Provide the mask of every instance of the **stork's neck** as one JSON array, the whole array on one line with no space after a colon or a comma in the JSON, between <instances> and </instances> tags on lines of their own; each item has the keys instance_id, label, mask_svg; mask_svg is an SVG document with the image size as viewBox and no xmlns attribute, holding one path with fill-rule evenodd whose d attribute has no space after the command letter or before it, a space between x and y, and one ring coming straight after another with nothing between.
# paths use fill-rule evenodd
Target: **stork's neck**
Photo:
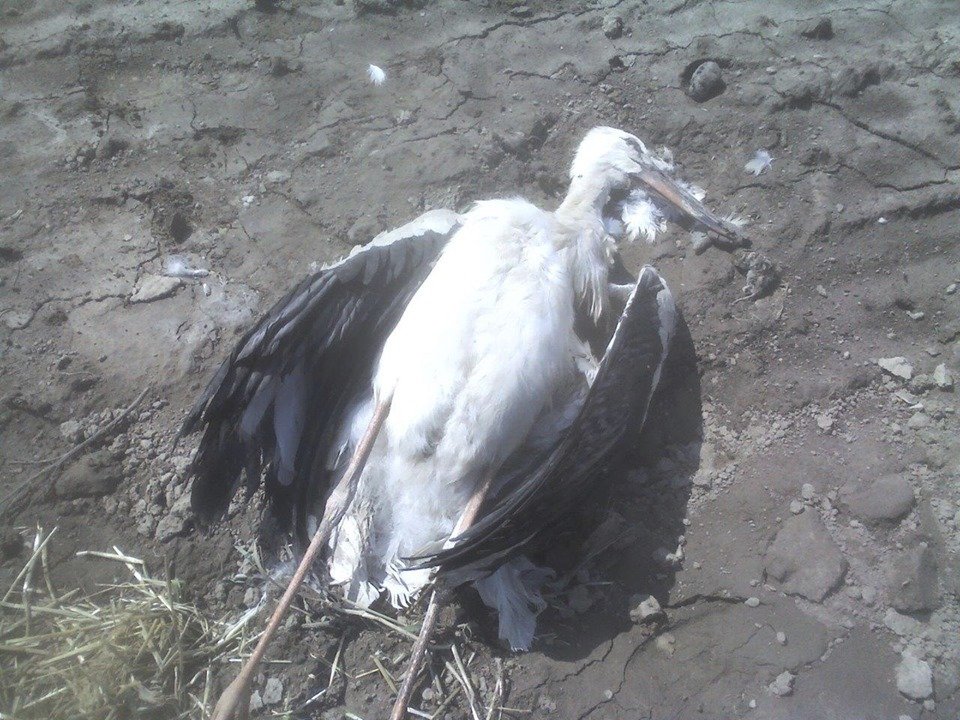
<instances>
[{"instance_id":1,"label":"stork's neck","mask_svg":"<svg viewBox=\"0 0 960 720\"><path fill-rule=\"evenodd\" d=\"M574 177L565 198L554 214L563 229L562 241L570 250L569 254L576 292L589 308L594 319L598 319L607 304L608 296L608 275L614 244L604 228L602 212L611 191L606 183L592 178Z\"/></svg>"}]
</instances>

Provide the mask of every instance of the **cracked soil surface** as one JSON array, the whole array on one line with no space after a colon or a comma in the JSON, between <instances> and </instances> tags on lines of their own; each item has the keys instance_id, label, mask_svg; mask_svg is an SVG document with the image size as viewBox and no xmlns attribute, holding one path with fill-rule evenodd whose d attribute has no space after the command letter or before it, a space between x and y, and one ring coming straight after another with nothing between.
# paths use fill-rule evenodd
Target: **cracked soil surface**
<instances>
[{"instance_id":1,"label":"cracked soil surface","mask_svg":"<svg viewBox=\"0 0 960 720\"><path fill-rule=\"evenodd\" d=\"M268 13L243 0L140 0L136 2L5 0L0 10L0 491L4 505L2 587L23 565L18 541L36 521L61 527L52 563L59 582L92 585L116 569L73 559L74 550L120 547L188 580L198 602L214 616L242 613L264 587L235 549L255 542L262 515L255 500L211 532L195 529L187 511L184 475L191 441L173 450L170 441L192 399L243 328L305 273L430 207L465 208L473 199L520 194L548 207L557 204L573 149L588 128L615 125L673 150L684 177L706 188L712 207L748 218L755 249L780 266L781 282L767 297L738 304L744 280L723 251L695 254L682 230L626 251L632 265L653 262L669 280L689 326L692 351L672 383L679 399L656 407L647 448L595 542L607 549L552 599L533 651L513 657L497 645L491 620L467 591L447 614L487 707L500 661L507 676L506 718L957 718L960 714L960 426L951 378L960 374L960 15L953 0L740 1L427 2L380 15L328 0L291 1ZM397 675L409 643L372 625L297 617L271 656L293 661L264 671L283 682L282 700L260 712L323 718L384 716L392 696L371 656ZM131 416L61 467L32 480L38 469L109 423L146 387L147 395ZM908 655L927 663L933 692L913 699L898 691L898 668ZM692 71L707 59L720 65L723 92L701 103L685 92ZM633 622L630 613L643 593L656 595L664 613L653 623ZM210 275L174 281L158 279L173 255ZM755 177L743 165L761 147L773 154L773 166ZM321 698L303 707L327 682L329 664L340 648L344 670ZM876 360L898 356L911 366L910 379L882 370ZM388 82L376 88L365 79L369 62L385 68ZM471 716L462 694L444 709L445 717ZM770 687L785 672L793 677L784 695ZM418 705L432 716L441 698L428 695Z\"/></svg>"}]
</instances>

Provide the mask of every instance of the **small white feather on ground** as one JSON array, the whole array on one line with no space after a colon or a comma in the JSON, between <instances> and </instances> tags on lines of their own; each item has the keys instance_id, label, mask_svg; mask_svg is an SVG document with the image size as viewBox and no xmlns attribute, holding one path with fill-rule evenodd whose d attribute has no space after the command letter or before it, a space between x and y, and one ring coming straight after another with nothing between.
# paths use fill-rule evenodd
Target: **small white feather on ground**
<instances>
[{"instance_id":1,"label":"small white feather on ground","mask_svg":"<svg viewBox=\"0 0 960 720\"><path fill-rule=\"evenodd\" d=\"M376 65L370 64L367 70L368 77L371 83L372 83L376 86L381 86L386 80L386 73L383 69Z\"/></svg>"},{"instance_id":2,"label":"small white feather on ground","mask_svg":"<svg viewBox=\"0 0 960 720\"><path fill-rule=\"evenodd\" d=\"M744 167L745 172L752 172L755 176L759 176L765 170L772 166L773 159L769 152L763 149L758 149L754 156Z\"/></svg>"}]
</instances>

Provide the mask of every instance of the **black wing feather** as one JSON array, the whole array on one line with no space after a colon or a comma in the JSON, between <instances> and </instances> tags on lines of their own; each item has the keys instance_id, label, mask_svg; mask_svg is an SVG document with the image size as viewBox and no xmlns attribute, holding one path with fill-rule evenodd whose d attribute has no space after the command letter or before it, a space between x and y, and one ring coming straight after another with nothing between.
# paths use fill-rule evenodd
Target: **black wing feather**
<instances>
[{"instance_id":1,"label":"black wing feather","mask_svg":"<svg viewBox=\"0 0 960 720\"><path fill-rule=\"evenodd\" d=\"M265 488L282 523L287 524L296 515L302 533L303 502L309 494L324 492L321 461L347 404L370 378L382 345L412 295L419 287L457 226L449 213L449 222L431 225L437 229L423 230L417 221L395 231L396 239L388 244L372 244L338 264L305 277L245 334L208 384L184 422L180 436L202 429L203 434L191 468L193 509L201 519L208 521L223 515L246 471L248 492L255 490L265 469Z\"/></svg>"},{"instance_id":2,"label":"black wing feather","mask_svg":"<svg viewBox=\"0 0 960 720\"><path fill-rule=\"evenodd\" d=\"M675 321L673 302L666 284L653 268L644 267L600 364L598 373L577 418L543 464L524 481L515 485L506 495L496 498L480 520L457 539L454 545L431 556L417 559L423 566L435 566L448 583L455 585L488 573L511 557L560 528L573 512L603 492L604 471L625 438L635 437L644 422L648 405L659 378L661 365L666 356Z\"/></svg>"}]
</instances>

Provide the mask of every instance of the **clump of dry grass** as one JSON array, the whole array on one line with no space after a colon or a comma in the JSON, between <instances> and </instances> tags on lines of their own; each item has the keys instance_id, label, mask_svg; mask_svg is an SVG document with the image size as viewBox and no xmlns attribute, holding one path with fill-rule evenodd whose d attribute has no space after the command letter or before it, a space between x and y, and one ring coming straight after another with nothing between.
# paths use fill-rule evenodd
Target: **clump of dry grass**
<instances>
[{"instance_id":1,"label":"clump of dry grass","mask_svg":"<svg viewBox=\"0 0 960 720\"><path fill-rule=\"evenodd\" d=\"M14 720L75 718L109 720L141 717L158 718L205 718L212 704L209 690L211 674L216 666L240 655L253 639L246 630L253 613L247 613L236 622L210 621L184 597L180 582L151 578L141 560L127 555L114 546L114 553L77 553L123 564L132 576L127 582L106 586L92 595L81 597L76 590L58 595L47 571L47 547L56 530L46 535L38 530L30 558L0 601L0 718Z\"/></svg>"}]
</instances>

